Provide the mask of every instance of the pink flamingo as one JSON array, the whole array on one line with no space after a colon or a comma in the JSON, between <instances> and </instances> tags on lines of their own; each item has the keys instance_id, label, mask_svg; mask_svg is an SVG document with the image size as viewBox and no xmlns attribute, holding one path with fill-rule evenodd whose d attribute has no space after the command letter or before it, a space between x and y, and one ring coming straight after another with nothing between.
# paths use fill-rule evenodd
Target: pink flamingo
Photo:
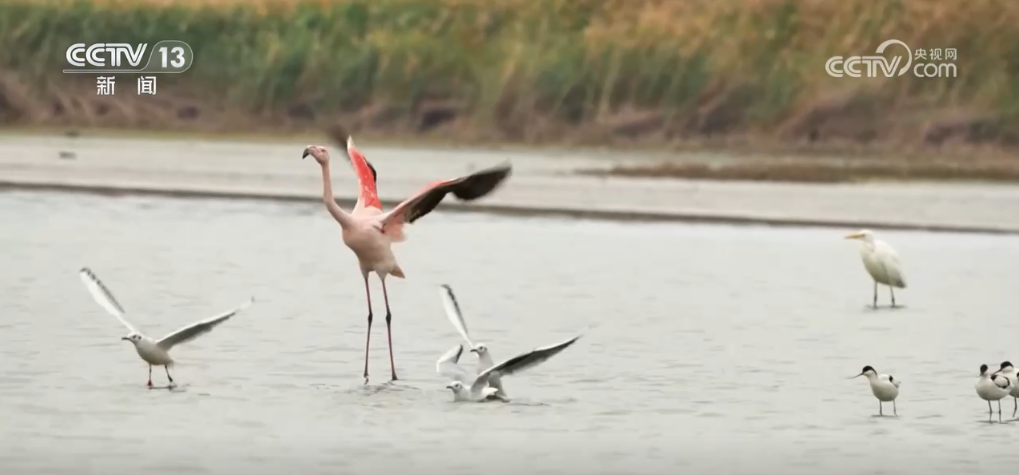
<instances>
[{"instance_id":1,"label":"pink flamingo","mask_svg":"<svg viewBox=\"0 0 1019 475\"><path fill-rule=\"evenodd\" d=\"M328 152L323 146L309 145L303 152L302 159L310 155L321 165L323 182L323 201L330 214L341 225L343 241L357 256L364 281L368 308L368 330L366 338L364 378L367 385L368 377L368 360L371 328L373 317L368 279L369 273L375 272L381 281L386 308L386 319L392 380L397 380L393 355L391 327L391 314L386 286L386 277L390 275L400 278L406 278L404 272L397 262L390 245L405 240L403 225L412 223L431 212L449 192L462 201L470 201L483 197L497 188L511 174L511 167L508 163L453 179L435 181L427 185L423 189L388 212L383 213L376 186L377 171L355 147L351 138L347 136L346 153L359 181L359 195L355 206L350 214L343 210L334 200L331 184L330 159Z\"/></svg>"}]
</instances>

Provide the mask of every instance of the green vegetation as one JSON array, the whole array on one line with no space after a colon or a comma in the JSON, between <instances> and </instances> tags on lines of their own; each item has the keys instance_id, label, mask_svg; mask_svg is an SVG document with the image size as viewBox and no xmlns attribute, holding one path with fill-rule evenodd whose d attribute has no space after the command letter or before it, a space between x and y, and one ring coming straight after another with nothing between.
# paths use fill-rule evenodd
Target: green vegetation
<instances>
[{"instance_id":1,"label":"green vegetation","mask_svg":"<svg viewBox=\"0 0 1019 475\"><path fill-rule=\"evenodd\" d=\"M465 0L213 1L207 2L0 0L0 123L38 125L54 123L153 125L154 118L179 123L196 114L154 113L133 94L133 85L121 85L120 105L95 110L94 84L60 73L69 44L117 41L136 43L178 38L191 44L197 61L185 74L160 76L161 108L180 108L171 98L201 109L201 115L242 128L255 125L289 126L302 120L358 119L352 127L420 131L442 122L449 130L473 130L510 140L603 142L607 136L627 140L684 140L692 137L763 136L785 140L835 140L929 144L961 142L1016 146L1019 142L1014 126L1019 108L1019 3L996 0L842 0L505 0L485 2ZM831 78L823 68L828 57L872 54L879 43L893 37L915 48L956 48L958 78Z\"/></svg>"}]
</instances>

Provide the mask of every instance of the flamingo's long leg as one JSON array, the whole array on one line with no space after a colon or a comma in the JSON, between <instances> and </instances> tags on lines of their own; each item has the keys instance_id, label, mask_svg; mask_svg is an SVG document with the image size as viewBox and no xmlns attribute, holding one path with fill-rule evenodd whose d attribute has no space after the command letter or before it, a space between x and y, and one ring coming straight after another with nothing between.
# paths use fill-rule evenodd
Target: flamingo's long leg
<instances>
[{"instance_id":1,"label":"flamingo's long leg","mask_svg":"<svg viewBox=\"0 0 1019 475\"><path fill-rule=\"evenodd\" d=\"M371 304L370 291L368 279L368 274L364 272L364 278L366 294L366 298L368 309L368 314L367 321L368 325L366 337L364 370L364 376L366 384L369 375L368 370L369 351L371 328L373 317Z\"/></svg>"},{"instance_id":2,"label":"flamingo's long leg","mask_svg":"<svg viewBox=\"0 0 1019 475\"><path fill-rule=\"evenodd\" d=\"M391 363L392 380L397 380L393 355L393 350L391 330L391 321L392 317L388 301L387 289L386 288L385 279L381 278L386 308L386 316L385 318L387 326L387 331L390 361Z\"/></svg>"}]
</instances>

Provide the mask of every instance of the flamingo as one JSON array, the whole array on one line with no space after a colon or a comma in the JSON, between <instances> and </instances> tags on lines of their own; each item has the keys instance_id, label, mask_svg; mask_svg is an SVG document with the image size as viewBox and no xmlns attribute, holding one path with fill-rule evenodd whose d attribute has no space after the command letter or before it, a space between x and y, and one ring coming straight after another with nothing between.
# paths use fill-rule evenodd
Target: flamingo
<instances>
[{"instance_id":1,"label":"flamingo","mask_svg":"<svg viewBox=\"0 0 1019 475\"><path fill-rule=\"evenodd\" d=\"M365 385L368 381L368 362L371 328L373 317L368 277L374 271L381 281L386 310L387 333L392 380L397 380L393 355L391 326L392 314L388 300L386 277L391 275L401 279L405 278L405 273L398 263L391 248L393 242L405 241L404 225L412 223L431 212L450 192L461 201L473 201L489 194L508 178L511 173L511 165L507 163L456 178L435 181L426 185L423 189L388 212L383 212L376 188L377 173L375 168L355 147L349 134L346 138L346 154L358 180L359 190L357 202L351 212L344 211L334 200L331 184L329 152L322 146L310 145L305 148L301 159L311 155L321 167L323 184L323 201L328 212L341 225L343 242L356 255L364 282L368 310L364 373Z\"/></svg>"}]
</instances>

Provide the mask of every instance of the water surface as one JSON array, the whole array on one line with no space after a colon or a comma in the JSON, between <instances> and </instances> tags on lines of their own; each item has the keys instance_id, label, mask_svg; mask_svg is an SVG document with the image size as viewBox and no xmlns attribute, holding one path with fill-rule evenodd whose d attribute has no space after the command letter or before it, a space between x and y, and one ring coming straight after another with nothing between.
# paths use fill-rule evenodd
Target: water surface
<instances>
[{"instance_id":1,"label":"water surface","mask_svg":"<svg viewBox=\"0 0 1019 475\"><path fill-rule=\"evenodd\" d=\"M1014 292L1019 278L1019 240L998 236L881 232L902 256L909 288L896 294L903 309L870 310L871 285L859 260L858 245L832 230L565 221L436 213L407 228L408 240L395 248L408 279L389 281L398 382L390 385L381 286L372 278L375 312L368 387L361 378L367 309L356 261L340 240L338 227L318 205L11 192L0 198L0 458L6 473L387 473L399 470L444 473L706 473L966 473L1007 470L1019 463L1011 398L1003 403L1005 424L988 423L987 405L973 392L978 366L1013 358L1017 329ZM511 404L455 404L435 369L435 359L461 340L445 319L436 287L442 282L454 286L472 332L500 359L593 328L577 344L539 368L506 379ZM146 389L147 368L124 341L124 327L91 300L75 273L88 265L104 280L140 328L157 337L256 296L255 306L207 335L175 349L177 391ZM863 379L845 380L868 364L903 381L896 417L875 417L879 408ZM153 373L157 386L167 381L159 367ZM468 352L461 363L474 367Z\"/></svg>"}]
</instances>

